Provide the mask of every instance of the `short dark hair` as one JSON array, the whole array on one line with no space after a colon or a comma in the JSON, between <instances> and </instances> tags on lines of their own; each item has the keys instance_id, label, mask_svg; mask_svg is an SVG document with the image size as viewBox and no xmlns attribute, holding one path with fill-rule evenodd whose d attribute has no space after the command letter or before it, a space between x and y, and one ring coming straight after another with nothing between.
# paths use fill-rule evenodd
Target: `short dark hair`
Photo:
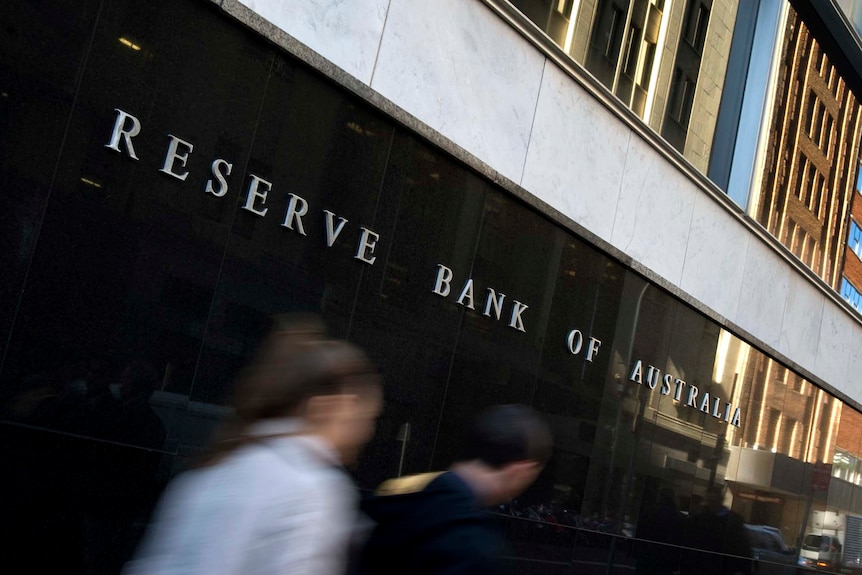
<instances>
[{"instance_id":1,"label":"short dark hair","mask_svg":"<svg viewBox=\"0 0 862 575\"><path fill-rule=\"evenodd\" d=\"M478 460L494 468L500 468L510 463L521 461L536 461L544 464L551 458L553 440L549 425L529 406L512 404L496 406L487 409L478 416L470 428L461 461Z\"/></svg>"}]
</instances>

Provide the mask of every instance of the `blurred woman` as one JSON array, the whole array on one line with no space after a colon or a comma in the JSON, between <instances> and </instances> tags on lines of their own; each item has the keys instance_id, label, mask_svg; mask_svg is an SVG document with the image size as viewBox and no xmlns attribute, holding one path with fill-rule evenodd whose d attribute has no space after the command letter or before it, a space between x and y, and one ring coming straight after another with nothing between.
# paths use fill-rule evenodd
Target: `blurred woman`
<instances>
[{"instance_id":1,"label":"blurred woman","mask_svg":"<svg viewBox=\"0 0 862 575\"><path fill-rule=\"evenodd\" d=\"M124 570L128 575L303 575L342 574L356 511L356 491L341 466L352 463L362 446L372 437L382 401L378 374L364 353L346 342L324 339L319 323L306 321L282 325L266 339L258 356L238 383L235 398L236 418L222 429L216 441L195 469L180 475L169 487L156 512L155 521L134 560Z\"/></svg>"}]
</instances>

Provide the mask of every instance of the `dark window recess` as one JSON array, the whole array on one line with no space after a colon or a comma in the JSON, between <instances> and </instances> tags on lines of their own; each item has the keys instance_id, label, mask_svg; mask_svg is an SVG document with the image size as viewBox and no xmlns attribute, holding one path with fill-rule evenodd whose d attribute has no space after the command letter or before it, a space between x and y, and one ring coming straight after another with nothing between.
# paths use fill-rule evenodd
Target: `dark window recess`
<instances>
[{"instance_id":1,"label":"dark window recess","mask_svg":"<svg viewBox=\"0 0 862 575\"><path fill-rule=\"evenodd\" d=\"M624 15L622 10L615 6L611 10L609 25L604 36L605 40L603 53L605 58L615 63L619 55L622 39Z\"/></svg>"},{"instance_id":2,"label":"dark window recess","mask_svg":"<svg viewBox=\"0 0 862 575\"><path fill-rule=\"evenodd\" d=\"M687 127L689 122L694 95L695 82L691 78L687 77L683 71L678 68L675 73L671 91L670 104L668 108L668 116L673 119L676 123L683 127Z\"/></svg>"},{"instance_id":3,"label":"dark window recess","mask_svg":"<svg viewBox=\"0 0 862 575\"><path fill-rule=\"evenodd\" d=\"M631 27L626 42L626 48L623 72L626 76L633 79L636 73L639 53L640 42L642 31L636 27Z\"/></svg>"},{"instance_id":4,"label":"dark window recess","mask_svg":"<svg viewBox=\"0 0 862 575\"><path fill-rule=\"evenodd\" d=\"M572 9L574 4L574 0L558 0L556 3L556 11L562 15L568 18L571 14Z\"/></svg>"},{"instance_id":5,"label":"dark window recess","mask_svg":"<svg viewBox=\"0 0 862 575\"><path fill-rule=\"evenodd\" d=\"M702 53L707 29L709 21L710 7L701 2L695 0L689 3L684 36L685 41L698 53Z\"/></svg>"},{"instance_id":6,"label":"dark window recess","mask_svg":"<svg viewBox=\"0 0 862 575\"><path fill-rule=\"evenodd\" d=\"M656 48L656 44L647 42L645 47L644 62L639 81L639 84L645 88L649 86L653 66L655 58Z\"/></svg>"}]
</instances>

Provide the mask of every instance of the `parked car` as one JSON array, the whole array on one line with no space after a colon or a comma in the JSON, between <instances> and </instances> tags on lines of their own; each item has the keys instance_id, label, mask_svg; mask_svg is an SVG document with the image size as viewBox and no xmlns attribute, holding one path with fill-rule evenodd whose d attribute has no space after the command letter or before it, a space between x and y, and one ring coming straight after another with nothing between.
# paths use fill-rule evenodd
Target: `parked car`
<instances>
[{"instance_id":1,"label":"parked car","mask_svg":"<svg viewBox=\"0 0 862 575\"><path fill-rule=\"evenodd\" d=\"M805 536L800 552L799 566L807 569L827 571L839 571L841 568L841 560L842 544L835 535L823 535L809 534Z\"/></svg>"},{"instance_id":2,"label":"parked car","mask_svg":"<svg viewBox=\"0 0 862 575\"><path fill-rule=\"evenodd\" d=\"M796 554L794 550L787 546L779 529L766 525L756 525L746 524L745 526L752 549L752 556L757 561L756 572L760 575L791 575L795 572Z\"/></svg>"}]
</instances>

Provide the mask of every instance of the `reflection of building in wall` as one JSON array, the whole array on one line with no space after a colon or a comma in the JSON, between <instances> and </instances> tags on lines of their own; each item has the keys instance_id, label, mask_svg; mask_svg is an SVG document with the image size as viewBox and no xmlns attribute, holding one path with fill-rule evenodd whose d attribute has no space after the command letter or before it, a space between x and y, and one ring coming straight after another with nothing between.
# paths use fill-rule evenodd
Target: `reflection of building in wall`
<instances>
[{"instance_id":1,"label":"reflection of building in wall","mask_svg":"<svg viewBox=\"0 0 862 575\"><path fill-rule=\"evenodd\" d=\"M746 405L746 412L751 415L738 444L743 447L783 453L794 459L809 463L831 460L841 412L841 402L825 393L770 358L757 354L746 365L745 380L758 383L750 385Z\"/></svg>"},{"instance_id":2,"label":"reflection of building in wall","mask_svg":"<svg viewBox=\"0 0 862 575\"><path fill-rule=\"evenodd\" d=\"M834 288L839 288L842 248L858 162L862 128L858 101L809 29L791 9L786 28L775 107L769 138L762 190L756 207L756 219L818 275Z\"/></svg>"},{"instance_id":3,"label":"reflection of building in wall","mask_svg":"<svg viewBox=\"0 0 862 575\"><path fill-rule=\"evenodd\" d=\"M584 66L601 83L700 170L705 171L708 165L734 30L738 0L694 0L680 1L658 0L514 0L513 4L542 29L569 55Z\"/></svg>"},{"instance_id":4,"label":"reflection of building in wall","mask_svg":"<svg viewBox=\"0 0 862 575\"><path fill-rule=\"evenodd\" d=\"M842 297L858 310L862 311L862 189L860 189L860 181L857 177L855 191L852 195L851 211L847 231L847 240L844 246L843 253L840 290Z\"/></svg>"}]
</instances>

